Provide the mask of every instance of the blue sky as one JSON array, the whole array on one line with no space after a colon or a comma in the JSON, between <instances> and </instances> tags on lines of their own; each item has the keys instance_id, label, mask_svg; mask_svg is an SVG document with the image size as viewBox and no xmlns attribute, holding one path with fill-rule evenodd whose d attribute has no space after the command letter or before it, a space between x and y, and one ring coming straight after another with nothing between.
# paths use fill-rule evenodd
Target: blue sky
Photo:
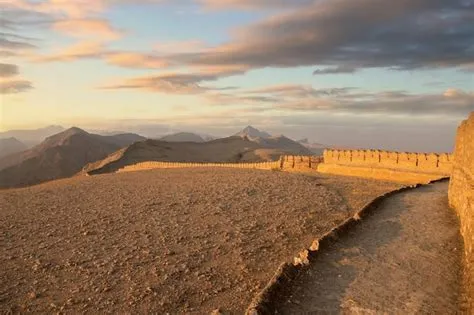
<instances>
[{"instance_id":1,"label":"blue sky","mask_svg":"<svg viewBox=\"0 0 474 315\"><path fill-rule=\"evenodd\" d=\"M13 0L0 3L2 7L2 61L0 65L1 106L0 129L34 128L55 124L93 129L135 131L156 129L149 136L179 130L228 135L249 124L279 134L342 146L406 150L451 151L456 126L474 107L474 27L470 18L474 12L474 1L450 0L399 2L373 0L298 0L294 1L270 0L140 0L49 0L39 1Z\"/></svg>"}]
</instances>

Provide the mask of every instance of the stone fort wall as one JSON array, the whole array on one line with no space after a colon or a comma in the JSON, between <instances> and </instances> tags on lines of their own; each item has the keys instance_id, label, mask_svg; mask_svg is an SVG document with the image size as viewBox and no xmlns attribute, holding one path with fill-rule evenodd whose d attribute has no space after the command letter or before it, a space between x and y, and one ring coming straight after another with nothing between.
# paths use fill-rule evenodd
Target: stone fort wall
<instances>
[{"instance_id":1,"label":"stone fort wall","mask_svg":"<svg viewBox=\"0 0 474 315\"><path fill-rule=\"evenodd\" d=\"M322 163L322 157L314 156L282 156L279 161L248 163L211 163L201 162L197 163L177 162L170 162L150 161L142 162L126 166L118 170L117 172L126 172L146 170L157 169L184 168L215 167L232 168L249 169L272 170L280 169L287 170L291 169L300 170L316 170L319 163Z\"/></svg>"},{"instance_id":2,"label":"stone fort wall","mask_svg":"<svg viewBox=\"0 0 474 315\"><path fill-rule=\"evenodd\" d=\"M324 164L332 164L367 167L382 168L409 171L428 173L434 174L449 175L452 169L452 160L453 158L451 154L419 153L395 152L372 150L324 150Z\"/></svg>"},{"instance_id":3,"label":"stone fort wall","mask_svg":"<svg viewBox=\"0 0 474 315\"><path fill-rule=\"evenodd\" d=\"M453 162L453 171L451 177L449 189L449 203L456 211L460 220L461 232L464 239L465 257L465 275L467 292L470 312L474 315L474 112L472 112L468 120L464 121L458 129L456 144Z\"/></svg>"},{"instance_id":4,"label":"stone fort wall","mask_svg":"<svg viewBox=\"0 0 474 315\"><path fill-rule=\"evenodd\" d=\"M324 162L318 166L318 171L322 173L326 173L349 176L353 176L409 183L427 183L434 180L450 176L452 169L452 154L447 154L394 152L374 150L324 150Z\"/></svg>"},{"instance_id":5,"label":"stone fort wall","mask_svg":"<svg viewBox=\"0 0 474 315\"><path fill-rule=\"evenodd\" d=\"M196 163L168 162L148 161L126 166L118 170L117 172L125 172L145 170L158 169L186 168L197 168L201 167L205 168L212 167L237 168L248 169L257 169L266 170L279 169L281 164L280 161L270 162L248 163Z\"/></svg>"}]
</instances>

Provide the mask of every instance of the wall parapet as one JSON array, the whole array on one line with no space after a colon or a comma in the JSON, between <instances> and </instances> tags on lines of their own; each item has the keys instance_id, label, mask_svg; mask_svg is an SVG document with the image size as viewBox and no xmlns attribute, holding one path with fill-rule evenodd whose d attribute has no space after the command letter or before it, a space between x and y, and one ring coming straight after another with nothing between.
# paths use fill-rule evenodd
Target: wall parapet
<instances>
[{"instance_id":1,"label":"wall parapet","mask_svg":"<svg viewBox=\"0 0 474 315\"><path fill-rule=\"evenodd\" d=\"M206 168L211 167L232 168L249 169L270 170L274 170L278 169L283 170L287 170L291 169L300 170L307 169L312 170L316 170L318 165L323 162L322 156L295 156L289 155L287 156L282 156L278 161L247 163L219 163L197 162L190 163L186 162L147 161L141 162L123 167L116 171L117 173L137 171L143 170L160 169L183 168Z\"/></svg>"},{"instance_id":2,"label":"wall parapet","mask_svg":"<svg viewBox=\"0 0 474 315\"><path fill-rule=\"evenodd\" d=\"M206 168L210 167L231 168L254 169L266 170L279 169L281 165L280 161L267 162L245 163L211 163L197 162L193 163L181 162L172 162L150 161L145 161L147 162L142 162L131 165L128 165L118 170L117 173L126 172L145 170L158 169L190 168Z\"/></svg>"},{"instance_id":3,"label":"wall parapet","mask_svg":"<svg viewBox=\"0 0 474 315\"><path fill-rule=\"evenodd\" d=\"M318 165L323 162L322 156L301 156L287 155L280 158L281 165L281 169L286 170L284 169L307 170L317 170Z\"/></svg>"},{"instance_id":4,"label":"wall parapet","mask_svg":"<svg viewBox=\"0 0 474 315\"><path fill-rule=\"evenodd\" d=\"M323 155L324 159L324 164L333 164L345 166L351 166L371 168L389 169L396 170L434 174L449 176L452 170L452 163L453 155L446 153L439 154L433 153L417 153L374 150L325 150Z\"/></svg>"},{"instance_id":5,"label":"wall parapet","mask_svg":"<svg viewBox=\"0 0 474 315\"><path fill-rule=\"evenodd\" d=\"M468 303L468 313L474 314L474 112L472 112L468 120L466 120L459 126L457 134L453 163L453 171L451 177L449 189L449 205L454 208L459 218L461 231L464 241L465 273L466 291Z\"/></svg>"}]
</instances>

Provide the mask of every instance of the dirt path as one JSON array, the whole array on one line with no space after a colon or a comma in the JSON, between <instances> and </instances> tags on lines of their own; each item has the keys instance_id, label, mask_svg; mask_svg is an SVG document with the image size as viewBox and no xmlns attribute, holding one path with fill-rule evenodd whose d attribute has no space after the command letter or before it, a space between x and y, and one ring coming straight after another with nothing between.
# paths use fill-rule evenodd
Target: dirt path
<instances>
[{"instance_id":1,"label":"dirt path","mask_svg":"<svg viewBox=\"0 0 474 315\"><path fill-rule=\"evenodd\" d=\"M279 314L298 314L310 312L317 314L337 313L364 314L386 313L391 314L454 314L463 311L459 309L462 283L461 268L462 243L458 230L458 223L454 213L448 208L447 197L448 183L443 182L398 194L383 202L377 210L320 256L303 272L297 278L284 296L278 299L280 303L277 308Z\"/></svg>"}]
</instances>

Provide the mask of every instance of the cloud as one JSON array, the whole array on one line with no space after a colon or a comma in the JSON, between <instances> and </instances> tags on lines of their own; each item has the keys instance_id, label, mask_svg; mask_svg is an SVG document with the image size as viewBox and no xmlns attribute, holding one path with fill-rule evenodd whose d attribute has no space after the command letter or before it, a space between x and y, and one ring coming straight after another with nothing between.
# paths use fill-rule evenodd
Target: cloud
<instances>
[{"instance_id":1,"label":"cloud","mask_svg":"<svg viewBox=\"0 0 474 315\"><path fill-rule=\"evenodd\" d=\"M418 116L448 116L463 117L474 110L474 92L463 91L458 89L449 89L440 94L413 94L402 91L369 92L354 88L330 88L316 89L310 86L302 85L279 85L255 89L239 90L229 93L215 93L208 95L212 105L234 105L251 103L260 111L279 111L317 113L334 113L393 116L405 115Z\"/></svg>"},{"instance_id":2,"label":"cloud","mask_svg":"<svg viewBox=\"0 0 474 315\"><path fill-rule=\"evenodd\" d=\"M281 108L294 111L320 111L322 110L342 113L365 114L396 115L441 115L464 116L474 109L474 93L460 92L458 90L454 96L450 90L440 95L436 94L414 94L385 92L373 93L353 93L345 95L342 97L331 97L294 99L278 106Z\"/></svg>"},{"instance_id":3,"label":"cloud","mask_svg":"<svg viewBox=\"0 0 474 315\"><path fill-rule=\"evenodd\" d=\"M262 95L248 95L228 93L216 92L214 91L205 95L206 99L211 103L209 105L230 107L235 105L239 106L246 105L257 105L262 104L266 105L275 104L282 100L274 96ZM254 110L261 111L261 107L254 107Z\"/></svg>"},{"instance_id":4,"label":"cloud","mask_svg":"<svg viewBox=\"0 0 474 315\"><path fill-rule=\"evenodd\" d=\"M205 8L217 10L230 9L242 9L246 10L261 9L274 9L291 8L306 5L311 3L315 0L294 0L290 1L286 0L197 0L198 3L202 4Z\"/></svg>"},{"instance_id":5,"label":"cloud","mask_svg":"<svg viewBox=\"0 0 474 315\"><path fill-rule=\"evenodd\" d=\"M93 13L102 12L106 7L105 5L106 1L102 0L50 0L38 1L16 0L8 0L6 6L8 8L12 8L29 12L35 12L54 15L61 15L74 18L80 18Z\"/></svg>"},{"instance_id":6,"label":"cloud","mask_svg":"<svg viewBox=\"0 0 474 315\"><path fill-rule=\"evenodd\" d=\"M316 89L309 85L277 85L256 89L252 89L245 91L245 93L256 94L274 94L280 97L294 97L298 98L305 97L332 96L338 96L349 93L353 88L348 87L342 88L332 88Z\"/></svg>"},{"instance_id":7,"label":"cloud","mask_svg":"<svg viewBox=\"0 0 474 315\"><path fill-rule=\"evenodd\" d=\"M80 59L101 58L108 64L125 68L144 69L154 69L165 68L173 66L179 66L179 64L172 64L170 59L166 58L167 54L183 51L187 51L191 49L199 49L204 50L206 46L202 41L185 41L163 42L155 45L153 53L147 53L119 50L112 50L106 49L103 45L96 41L85 41L64 49L50 55L45 55L35 58L36 62L72 61ZM235 68L237 65L230 65L217 67L207 66L203 71L214 68Z\"/></svg>"},{"instance_id":8,"label":"cloud","mask_svg":"<svg viewBox=\"0 0 474 315\"><path fill-rule=\"evenodd\" d=\"M6 38L0 38L0 47L3 49L13 50L32 49L37 47L33 45L32 44L20 41L8 39Z\"/></svg>"},{"instance_id":9,"label":"cloud","mask_svg":"<svg viewBox=\"0 0 474 315\"><path fill-rule=\"evenodd\" d=\"M336 67L331 67L323 69L318 69L314 70L313 75L330 74L342 74L355 73L357 69L352 66L338 66Z\"/></svg>"},{"instance_id":10,"label":"cloud","mask_svg":"<svg viewBox=\"0 0 474 315\"><path fill-rule=\"evenodd\" d=\"M133 68L141 68L150 69L159 68L163 68L168 66L168 62L160 56L129 52L112 52L104 55L104 58L108 64L114 65L122 67Z\"/></svg>"},{"instance_id":11,"label":"cloud","mask_svg":"<svg viewBox=\"0 0 474 315\"><path fill-rule=\"evenodd\" d=\"M237 75L242 73L247 70L236 66L220 68L216 67L203 68L199 71L187 73L173 72L160 74L153 76L145 76L120 80L120 83L107 84L98 88L103 89L107 89L111 90L116 89L126 89L143 90L151 92L182 94L196 94L203 93L207 91L215 91L226 90L230 88L220 88L210 87L203 85L204 82L215 81L222 77Z\"/></svg>"},{"instance_id":12,"label":"cloud","mask_svg":"<svg viewBox=\"0 0 474 315\"><path fill-rule=\"evenodd\" d=\"M314 74L353 72L359 69L380 67L401 70L415 69L419 68L462 67L473 63L472 44L474 40L474 25L472 21L474 7L471 0L417 0L411 1L347 0L320 0L286 13L278 14L258 22L235 30L232 41L202 52L195 52L176 54L168 57L174 62L190 65L224 65L235 64L246 65L250 68L314 66L323 67L323 70L316 70Z\"/></svg>"},{"instance_id":13,"label":"cloud","mask_svg":"<svg viewBox=\"0 0 474 315\"><path fill-rule=\"evenodd\" d=\"M103 40L114 40L119 38L122 36L122 32L114 28L110 24L107 20L99 19L76 19L72 20L64 20L56 21L52 26L54 30L68 35L74 37L78 37L99 38Z\"/></svg>"},{"instance_id":14,"label":"cloud","mask_svg":"<svg viewBox=\"0 0 474 315\"><path fill-rule=\"evenodd\" d=\"M15 94L25 92L31 89L33 89L32 83L30 81L22 80L9 80L5 81L0 81L0 94Z\"/></svg>"},{"instance_id":15,"label":"cloud","mask_svg":"<svg viewBox=\"0 0 474 315\"><path fill-rule=\"evenodd\" d=\"M12 51L4 50L0 50L0 57L4 58L8 58L17 56L17 53L16 53Z\"/></svg>"},{"instance_id":16,"label":"cloud","mask_svg":"<svg viewBox=\"0 0 474 315\"><path fill-rule=\"evenodd\" d=\"M18 75L19 72L18 67L17 65L11 64L0 63L0 77L5 78L14 76Z\"/></svg>"},{"instance_id":17,"label":"cloud","mask_svg":"<svg viewBox=\"0 0 474 315\"><path fill-rule=\"evenodd\" d=\"M208 89L199 84L203 81L213 81L217 79L217 76L212 74L182 73L168 73L155 76L149 76L127 79L121 83L102 86L101 89L139 89L154 92L184 94L196 94L205 92Z\"/></svg>"},{"instance_id":18,"label":"cloud","mask_svg":"<svg viewBox=\"0 0 474 315\"><path fill-rule=\"evenodd\" d=\"M102 43L97 42L93 42L83 41L85 42L80 42L54 53L47 55L39 55L32 57L31 61L40 63L51 62L59 62L72 61L80 59L93 58L99 58L105 54L105 49Z\"/></svg>"},{"instance_id":19,"label":"cloud","mask_svg":"<svg viewBox=\"0 0 474 315\"><path fill-rule=\"evenodd\" d=\"M20 35L16 33L8 32L2 32L0 35L0 47L5 50L11 51L14 55L13 51L21 51L35 49L38 47L32 43L35 41L32 38Z\"/></svg>"}]
</instances>

